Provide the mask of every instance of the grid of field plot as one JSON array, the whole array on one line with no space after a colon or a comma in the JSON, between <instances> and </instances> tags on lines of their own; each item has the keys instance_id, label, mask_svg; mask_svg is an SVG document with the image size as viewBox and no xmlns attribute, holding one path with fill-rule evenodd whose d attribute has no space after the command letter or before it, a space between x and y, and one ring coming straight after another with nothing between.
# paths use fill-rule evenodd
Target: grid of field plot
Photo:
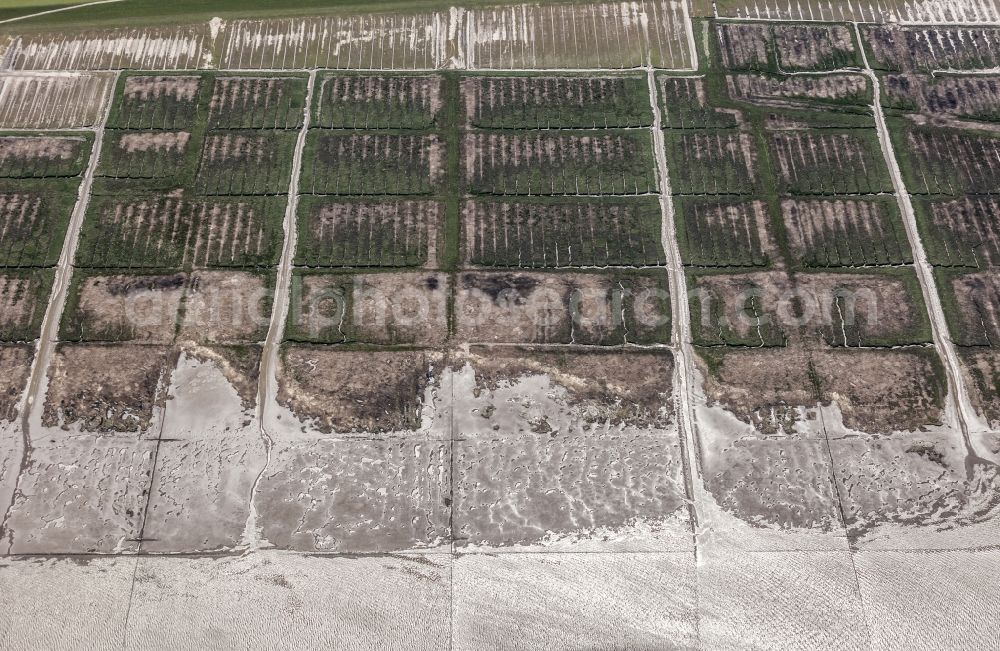
<instances>
[{"instance_id":1,"label":"grid of field plot","mask_svg":"<svg viewBox=\"0 0 1000 651\"><path fill-rule=\"evenodd\" d=\"M464 80L461 89L467 127L463 134L461 157L462 179L466 193L481 196L570 196L649 195L658 192L648 129L639 128L649 123L648 94L645 109L641 101L645 90L644 79L632 77L510 77L471 77Z\"/></svg>"},{"instance_id":2,"label":"grid of field plot","mask_svg":"<svg viewBox=\"0 0 1000 651\"><path fill-rule=\"evenodd\" d=\"M50 376L42 425L71 431L47 443L37 436L6 526L13 553L210 553L257 546L349 555L468 548L451 559L490 577L544 567L567 585L585 572L610 580L676 564L664 549L693 558L682 454L673 412L673 364L658 182L647 132L652 122L645 77L629 75L319 75L302 179L291 299L277 400L300 420L265 449L253 410L295 143L307 95L304 75L129 73L117 92ZM747 25L714 28L709 74L657 79L673 184L676 226L691 287L694 332L709 401L752 425L708 442L701 478L723 508L755 524L822 533L846 529L852 546L882 520L952 523L953 507L992 497L962 490L983 476L928 426L943 423L944 385L898 209L873 126L869 82L857 73L799 74L858 66L857 46L847 25ZM912 31L866 29L877 65L926 245L981 410L1000 423L1000 339L995 129L919 127L924 118L996 121L998 86L994 76L928 75L935 66L992 65L989 30ZM12 420L27 368L89 143L75 135L0 136L0 420ZM682 30L648 32L646 11L684 12L683 4L591 5L571 18L575 50L546 51L531 29L545 23L545 8L485 9L472 22L470 60L496 67L533 65L585 55L600 65L676 65L689 59ZM292 34L284 25L240 25L241 37L222 41L236 65L320 60L415 65L397 46L409 39L436 68L451 54L436 29L411 18L380 20L391 31L376 45L358 20L342 48L323 18ZM11 50L15 66L36 58L98 66L200 59L201 33L188 41L151 38L115 54L131 35L88 48L75 40ZM235 418L188 416L174 389L215 389L192 369L207 360L231 383L243 408ZM94 112L15 113L11 119L93 120ZM499 639L474 609L457 601L479 639ZM429 555L403 573L437 581L437 560ZM841 411L806 423L800 408L833 401ZM596 27L608 6L627 38ZM694 640L695 617L685 610L683 636ZM856 585L850 566L825 573ZM620 595L614 584L595 602L591 611ZM653 583L677 587L677 576L661 573ZM949 50L967 38L981 53ZM596 554L496 553L578 550ZM309 50L319 38L337 52ZM286 591L287 579L264 577ZM651 639L650 622L634 622Z\"/></svg>"},{"instance_id":3,"label":"grid of field plot","mask_svg":"<svg viewBox=\"0 0 1000 651\"><path fill-rule=\"evenodd\" d=\"M900 206L883 153L872 107L874 93L868 77L851 70L859 45L838 38L853 32L837 25L710 24L712 54L702 76L659 76L674 201L674 221L688 280L691 329L708 412L725 418L726 428L702 427L706 485L723 508L744 519L819 532L842 532L852 545L865 545L873 529L889 521L931 522L938 517L936 503L966 504L990 493L992 479L966 475L961 445L955 429L936 434L933 428L951 424L946 405L947 380L940 352L932 344L932 330ZM792 58L798 61L795 75L784 74ZM932 495L914 487L936 485ZM953 479L947 486L937 483L943 475ZM839 43L832 61L830 43Z\"/></svg>"},{"instance_id":4,"label":"grid of field plot","mask_svg":"<svg viewBox=\"0 0 1000 651\"><path fill-rule=\"evenodd\" d=\"M659 484L653 477L675 477L684 468L670 393L673 366L670 309L651 134L652 113L645 77L637 75L464 75L460 88L462 134L458 168L462 190L456 230L455 343L485 343L457 356L455 367L473 371L473 393L458 393L454 405L454 486L453 534L459 546L531 545L548 532L569 532L572 520L582 516L587 528L650 518L663 522L663 531L686 533L687 516L680 484ZM620 489L607 480L611 474L635 478ZM563 496L578 491L589 494L574 505ZM658 548L682 548L685 542L660 542ZM590 464L594 457L609 460L601 469ZM580 471L601 479L579 481ZM573 406L558 404L564 394Z\"/></svg>"},{"instance_id":5,"label":"grid of field plot","mask_svg":"<svg viewBox=\"0 0 1000 651\"><path fill-rule=\"evenodd\" d=\"M307 141L302 178L295 297L287 338L297 342L440 345L451 338L472 343L666 343L669 323L629 327L638 311L668 309L669 301L653 292L666 287L658 205L648 125L651 119L645 80L639 76L563 77L328 74L317 79L315 118ZM391 317L378 318L377 300L409 295L431 312L427 324L395 325ZM592 333L576 329L569 315L577 302L596 313ZM500 178L507 174L519 191L498 191L475 179ZM554 168L560 169L560 187L515 179L554 178ZM648 306L627 297L648 294ZM476 165L491 167L477 178Z\"/></svg>"},{"instance_id":6,"label":"grid of field plot","mask_svg":"<svg viewBox=\"0 0 1000 651\"><path fill-rule=\"evenodd\" d=\"M327 544L340 551L459 545L528 545L569 532L582 517L589 527L615 526L639 517L660 520L673 537L666 545L686 545L686 507L676 478L683 469L671 401L670 307L660 234L661 218L655 187L627 192L581 178L581 192L555 192L533 183L530 193L495 193L469 182L467 160L508 155L512 174L541 175L552 166L530 149L543 137L542 151L564 160L567 180L575 163L602 178L619 175L624 158L610 159L599 148L606 138L630 143L650 168L641 172L653 184L649 94L642 77L509 77L441 75L356 75L320 74L304 163L296 255L278 401L307 425L309 442L276 454L276 471L262 483L261 514L271 514L291 501L306 514L298 531L283 530L275 519L264 532L275 545L308 551ZM333 460L351 474L344 483L364 493L364 508L346 507L318 493L324 484L301 480L303 462L325 467ZM365 477L364 454L385 460L386 481L399 488L378 496L353 478ZM609 460L606 467L637 478L626 487L578 479L578 472L607 473L591 466L593 453ZM568 502L563 490L594 492ZM479 143L483 135L502 138L504 144ZM378 526L354 526L362 517Z\"/></svg>"},{"instance_id":7,"label":"grid of field plot","mask_svg":"<svg viewBox=\"0 0 1000 651\"><path fill-rule=\"evenodd\" d=\"M54 274L70 219L75 206L82 175L91 154L93 138L90 134L64 134L52 133L34 135L20 134L0 135L0 298L4 307L0 312L0 342L31 342L37 338L48 300Z\"/></svg>"},{"instance_id":8,"label":"grid of field plot","mask_svg":"<svg viewBox=\"0 0 1000 651\"><path fill-rule=\"evenodd\" d=\"M780 0L770 3L757 0L719 0L715 5L715 16L724 17L794 21L855 21L863 23L995 23L1000 21L1000 9L995 0L924 0L917 2L902 0L847 2L825 2L821 0L796 1Z\"/></svg>"},{"instance_id":9,"label":"grid of field plot","mask_svg":"<svg viewBox=\"0 0 1000 651\"><path fill-rule=\"evenodd\" d=\"M319 75L304 162L292 304L285 338L294 343L440 347L454 343L620 345L669 343L669 311L660 227L648 126L651 118L644 78L637 76L553 77L426 75L367 75L330 73ZM493 192L470 180L472 160L493 161L514 176L551 175L552 162L560 160L567 190L555 192L539 183L518 193ZM586 314L585 325L575 323L575 312ZM587 168L590 179L573 171Z\"/></svg>"},{"instance_id":10,"label":"grid of field plot","mask_svg":"<svg viewBox=\"0 0 1000 651\"><path fill-rule=\"evenodd\" d=\"M650 118L645 80L639 76L614 76L538 76L468 77L463 79L460 90L466 128L462 135L461 152L462 181L466 193L481 196L589 196L654 194L658 191L648 129Z\"/></svg>"},{"instance_id":11,"label":"grid of field plot","mask_svg":"<svg viewBox=\"0 0 1000 651\"><path fill-rule=\"evenodd\" d=\"M422 428L425 412L435 409L450 327L451 283L445 226L457 200L449 194L454 135L453 82L442 75L319 74L315 81L310 127L304 147L297 219L297 243L280 364L277 403L291 411L309 434L305 443L278 442L273 473L262 483L257 503L265 535L279 548L315 551L392 550L439 545L450 537L451 444L437 428L415 434L424 442L413 446L409 437ZM303 514L300 526L285 526L288 507ZM330 493L327 482L335 482L349 502ZM306 478L305 465L324 469L312 478Z\"/></svg>"},{"instance_id":12,"label":"grid of field plot","mask_svg":"<svg viewBox=\"0 0 1000 651\"><path fill-rule=\"evenodd\" d=\"M460 263L465 270L458 278L459 301L456 306L459 336L480 341L515 340L519 343L667 343L669 324L648 330L639 324L627 322L634 309L631 301L653 288L666 286L660 237L660 214L649 129L652 117L645 77L629 75L589 76L510 76L466 76L460 86L463 115L461 166L465 197L460 208ZM618 313L594 333L571 322L555 322L526 341L521 327L504 332L491 324L463 325L463 308L475 315L477 297L515 288L519 283L573 302L573 296L612 296L616 291L624 297L624 321Z\"/></svg>"},{"instance_id":13,"label":"grid of field plot","mask_svg":"<svg viewBox=\"0 0 1000 651\"><path fill-rule=\"evenodd\" d=\"M245 497L230 505L225 490L212 494L214 480L245 496L259 443L259 428L252 426L262 342L268 330L289 182L293 143L301 126L307 77L134 73L122 75L111 99L103 144L80 233L54 350L45 358L47 375L39 401L41 424L30 432L31 458L20 475L28 489L14 499L7 522L11 552L106 553L192 549L219 550L239 544ZM76 168L77 160L68 153L61 154L60 175ZM194 530L208 511L213 531L204 537ZM51 536L44 523L56 518L65 525ZM193 467L204 483L196 487L187 480ZM73 496L65 500L52 498L61 490ZM193 403L184 401L185 391L198 395Z\"/></svg>"},{"instance_id":14,"label":"grid of field plot","mask_svg":"<svg viewBox=\"0 0 1000 651\"><path fill-rule=\"evenodd\" d=\"M446 263L445 222L448 209L450 126L453 120L453 85L442 75L369 75L321 73L316 80L312 118L304 152L298 213L298 240L286 340L330 344L416 345L437 346L447 340L449 332L450 277L440 271ZM410 311L424 309L426 318ZM399 297L398 315L392 308Z\"/></svg>"},{"instance_id":15,"label":"grid of field plot","mask_svg":"<svg viewBox=\"0 0 1000 651\"><path fill-rule=\"evenodd\" d=\"M50 301L57 266L93 146L93 134L60 132L35 133L23 132L7 134L0 132L0 426L5 440L2 444L5 468L11 468L18 449L12 442L21 422L23 402L44 317ZM0 128L15 128L33 120L29 115L4 111L0 118ZM10 472L0 471L9 480Z\"/></svg>"},{"instance_id":16,"label":"grid of field plot","mask_svg":"<svg viewBox=\"0 0 1000 651\"><path fill-rule=\"evenodd\" d=\"M940 401L940 362L925 348L931 339L931 329L887 165L883 159L871 107L872 90L864 76L836 69L856 65L857 44L846 25L783 25L714 23L711 64L703 76L658 76L674 202L676 231L689 284L693 340L709 370L709 394L764 431L803 427L790 404L828 403L833 395L866 402L844 369L847 358L858 364L886 364L905 376L909 367L929 365L926 386L915 386L906 399L913 404L894 415L873 408L843 415L848 426L868 432L915 427L902 413L917 414L919 405ZM785 359L783 368L806 379L802 386L760 376L767 364L761 355ZM732 388L749 377L764 387L756 396ZM784 75L785 71L825 73ZM888 354L892 363L876 358Z\"/></svg>"},{"instance_id":17,"label":"grid of field plot","mask_svg":"<svg viewBox=\"0 0 1000 651\"><path fill-rule=\"evenodd\" d=\"M142 432L155 425L155 415L162 406L169 378L182 350L218 361L236 377L255 377L260 342L265 338L270 318L272 291L283 238L282 224L291 170L292 146L302 122L307 77L292 75L165 74L139 71L123 74L113 96L102 151L75 258L75 269L59 331L60 345L53 361L52 384L45 407L45 424L80 425L87 431ZM136 365L88 400L84 384L76 385L79 377L104 364L116 365L115 359Z\"/></svg>"},{"instance_id":18,"label":"grid of field plot","mask_svg":"<svg viewBox=\"0 0 1000 651\"><path fill-rule=\"evenodd\" d=\"M82 73L68 70L68 72L31 74L20 73L0 75L0 123L4 128L19 129L69 129L91 127L97 124L102 116L115 76L109 72Z\"/></svg>"},{"instance_id":19,"label":"grid of field plot","mask_svg":"<svg viewBox=\"0 0 1000 651\"><path fill-rule=\"evenodd\" d=\"M994 74L962 74L962 70L996 65L983 38L996 38L996 31L946 27L907 31L907 41L918 44L908 52L893 51L884 44L888 33L900 38L900 33L871 30L865 35L872 50L881 55L887 71L882 77L885 93L883 100L904 179L911 197L929 262L934 266L937 286L953 340L964 363L974 404L992 427L1000 421L1000 287L997 269L1000 259L1000 139L995 131L996 117L1000 113L999 76ZM931 67L954 67L952 74L931 76Z\"/></svg>"},{"instance_id":20,"label":"grid of field plot","mask_svg":"<svg viewBox=\"0 0 1000 651\"><path fill-rule=\"evenodd\" d=\"M181 191L200 196L270 196L287 194L294 143L303 115L307 78L302 75L255 75L129 73L122 77L113 100L95 190L96 194L134 194L139 190L161 195Z\"/></svg>"}]
</instances>

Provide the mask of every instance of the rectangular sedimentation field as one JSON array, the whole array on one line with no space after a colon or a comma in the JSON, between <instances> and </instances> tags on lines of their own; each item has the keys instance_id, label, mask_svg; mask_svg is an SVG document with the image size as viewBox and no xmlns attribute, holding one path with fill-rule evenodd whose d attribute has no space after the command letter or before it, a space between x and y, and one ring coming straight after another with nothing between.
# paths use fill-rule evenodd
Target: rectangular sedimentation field
<instances>
[{"instance_id":1,"label":"rectangular sedimentation field","mask_svg":"<svg viewBox=\"0 0 1000 651\"><path fill-rule=\"evenodd\" d=\"M863 611L884 570L909 561L873 555L876 548L962 550L987 544L996 476L968 459L996 455L1000 326L996 263L995 78L962 43L997 43L993 28L691 20L686 2L639 2L462 9L433 13L210 23L203 26L18 35L6 47L0 94L0 333L3 545L9 555L139 554L142 568L110 568L104 579L169 576L188 566L158 556L263 551L211 569L230 587L271 553L296 588L314 554L330 559L322 576L355 576L340 558L386 555L373 581L402 591L401 611L423 603L426 639L472 646L505 634L508 620L479 617L474 609L567 623L583 575L602 577L602 599L666 602L651 622L614 610L612 632L580 631L580 643L717 646L741 634L706 608L773 602L786 581L815 602L813 626L827 645L862 643L867 616L898 626L893 613ZM157 597L191 602L205 587L173 593L139 580L125 638L145 640ZM485 600L483 586L542 574L549 579L528 606L502 584ZM730 581L744 561L767 580ZM941 533L954 516L971 525L962 536ZM927 117L950 120L948 129L928 130ZM823 596L802 588L822 578ZM943 82L929 71L955 67Z\"/></svg>"}]
</instances>

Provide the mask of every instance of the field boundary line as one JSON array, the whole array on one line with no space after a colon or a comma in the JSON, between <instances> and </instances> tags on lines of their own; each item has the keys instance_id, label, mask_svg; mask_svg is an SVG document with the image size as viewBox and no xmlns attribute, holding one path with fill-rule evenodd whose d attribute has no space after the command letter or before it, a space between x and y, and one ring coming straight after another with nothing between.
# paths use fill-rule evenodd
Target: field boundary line
<instances>
[{"instance_id":1,"label":"field boundary line","mask_svg":"<svg viewBox=\"0 0 1000 651\"><path fill-rule=\"evenodd\" d=\"M23 134L27 135L40 134L65 134L69 135L90 134L95 132L95 127L56 127L26 128L23 127L19 128L0 128L0 130L6 134L11 134L18 135ZM64 179L68 177L41 177L41 179Z\"/></svg>"},{"instance_id":2,"label":"field boundary line","mask_svg":"<svg viewBox=\"0 0 1000 651\"><path fill-rule=\"evenodd\" d=\"M845 16L833 17L779 16L761 16L758 7L756 16L719 15L717 4L713 2L713 16L704 18L711 18L719 22L791 23L827 24L834 23L842 24L877 25L909 27L965 27L969 28L988 27L1000 27L1000 20L969 20L963 21L947 20L943 21L931 20L905 19L897 16L885 17L881 20L876 20L874 13L871 20L863 18L852 18Z\"/></svg>"},{"instance_id":3,"label":"field boundary line","mask_svg":"<svg viewBox=\"0 0 1000 651\"><path fill-rule=\"evenodd\" d=\"M438 74L449 72L487 76L503 75L511 73L528 75L545 74L632 74L636 76L644 75L650 65L643 64L629 67L600 67L578 68L560 67L518 68L438 67L389 68L298 67L292 68L216 68L212 67L168 68L48 68L39 69L0 68L0 76L66 75L100 73L108 74L123 73L135 74L184 73L202 72L236 76L258 74L272 75L317 72L332 74L340 73L401 75L416 74ZM664 68L654 67L655 72L676 73L690 73L694 75L704 75L695 67L684 67ZM822 72L805 74L824 74Z\"/></svg>"},{"instance_id":4,"label":"field boundary line","mask_svg":"<svg viewBox=\"0 0 1000 651\"><path fill-rule=\"evenodd\" d=\"M682 13L684 20L689 52L689 58L691 65L690 71L698 71L700 65L698 48L695 35L695 23L691 16L693 7L688 7L694 0L682 0L681 5Z\"/></svg>"},{"instance_id":5,"label":"field boundary line","mask_svg":"<svg viewBox=\"0 0 1000 651\"><path fill-rule=\"evenodd\" d=\"M37 423L40 427L42 402L37 399L47 389L47 375L52 351L58 340L58 331L74 269L73 265L85 216L91 199L91 189L100 159L106 126L113 103L111 96L116 88L121 73L117 73L109 91L109 96L103 110L102 117L93 128L85 130L94 134L91 152L86 169L80 181L77 199L70 217L59 258L55 269L53 282L32 361L27 386L20 403L23 445L22 458L10 503L6 508L0 527L0 540L9 535L6 526L18 494L22 478L30 457L30 428Z\"/></svg>"},{"instance_id":6,"label":"field boundary line","mask_svg":"<svg viewBox=\"0 0 1000 651\"><path fill-rule=\"evenodd\" d=\"M963 28L1000 27L1000 21L984 21L950 22L889 20L881 22L876 22L864 20L834 19L804 18L792 18L721 16L716 15L712 18L718 22L727 22L738 23L742 22L765 23L770 23L845 24L851 24L885 26L916 27L930 28L935 27L958 27Z\"/></svg>"},{"instance_id":7,"label":"field boundary line","mask_svg":"<svg viewBox=\"0 0 1000 651\"><path fill-rule=\"evenodd\" d=\"M91 190L102 152L105 129L113 103L109 97L100 122L91 129L78 130L94 133L92 152L78 191L78 198L71 216L64 243L57 266L50 298L43 321L37 352L33 365L25 400L24 416L26 424L33 424L36 414L40 425L41 413L36 413L41 404L36 400L48 368L51 345L57 342L59 325L64 307L73 270L81 230L92 195ZM118 80L117 75L112 91ZM62 131L57 128L50 131Z\"/></svg>"},{"instance_id":8,"label":"field boundary line","mask_svg":"<svg viewBox=\"0 0 1000 651\"><path fill-rule=\"evenodd\" d=\"M947 76L989 76L1000 75L1000 66L991 68L980 68L964 70L960 69L948 68L934 69L930 71L930 76L933 78L940 75Z\"/></svg>"},{"instance_id":9,"label":"field boundary line","mask_svg":"<svg viewBox=\"0 0 1000 651\"><path fill-rule=\"evenodd\" d=\"M685 273L675 231L673 198L671 190L657 86L654 67L647 69L647 82L649 87L650 105L653 112L652 139L657 175L660 187L659 200L661 211L661 242L666 262L664 266L667 272L672 310L672 348L675 359L674 393L679 398L677 406L678 419L687 459L688 471L686 480L689 497L694 500L698 472L695 422L694 417L692 354L689 313ZM692 502L693 525L696 533L698 525L697 513Z\"/></svg>"},{"instance_id":10,"label":"field boundary line","mask_svg":"<svg viewBox=\"0 0 1000 651\"><path fill-rule=\"evenodd\" d=\"M650 105L653 115L653 123L650 128L659 188L659 199L661 210L661 240L665 257L671 308L672 350L674 362L673 390L680 442L683 452L682 467L691 520L694 561L698 565L700 555L698 540L700 534L697 508L699 495L700 472L698 435L696 426L694 386L696 378L693 368L693 353L685 272L675 229L673 202L659 100L659 90L656 80L656 70L651 65L647 69L647 81ZM695 623L698 646L701 646L700 616ZM695 600L700 600L697 577L695 583Z\"/></svg>"},{"instance_id":11,"label":"field boundary line","mask_svg":"<svg viewBox=\"0 0 1000 651\"><path fill-rule=\"evenodd\" d=\"M302 167L302 158L311 124L313 96L318 70L309 70L303 113L303 122L298 134L293 155L284 222L284 237L281 257L277 271L268 332L262 348L259 369L256 418L266 453L265 462L251 488L248 505L248 514L242 541L249 552L260 546L260 533L258 529L255 501L260 482L270 465L273 446L273 440L267 432L267 417L270 401L277 399L278 382L277 377L277 365L289 310L289 295L294 261L297 245L297 211L299 199L299 185Z\"/></svg>"},{"instance_id":12,"label":"field boundary line","mask_svg":"<svg viewBox=\"0 0 1000 651\"><path fill-rule=\"evenodd\" d=\"M948 387L966 448L970 455L976 456L970 436L970 425L979 421L969 399L960 363L952 341L934 275L933 268L928 259L918 228L914 208L900 169L881 102L881 85L877 74L871 67L863 46L860 51L863 70L873 85L873 101L872 108L882 152L890 173L913 258L913 266L920 283L931 326L933 342L943 360L948 381ZM860 29L856 21L853 26L860 43Z\"/></svg>"}]
</instances>

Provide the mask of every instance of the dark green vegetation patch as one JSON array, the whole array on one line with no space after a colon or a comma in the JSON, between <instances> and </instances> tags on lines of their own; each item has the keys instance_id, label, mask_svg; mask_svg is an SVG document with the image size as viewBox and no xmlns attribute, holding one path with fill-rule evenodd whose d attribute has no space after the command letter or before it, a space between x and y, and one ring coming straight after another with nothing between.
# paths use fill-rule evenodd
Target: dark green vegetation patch
<instances>
[{"instance_id":1,"label":"dark green vegetation patch","mask_svg":"<svg viewBox=\"0 0 1000 651\"><path fill-rule=\"evenodd\" d=\"M184 183L187 170L195 156L197 141L189 131L115 131L106 133L97 175L108 179L143 181L142 186L164 188L179 187Z\"/></svg>"},{"instance_id":2,"label":"dark green vegetation patch","mask_svg":"<svg viewBox=\"0 0 1000 651\"><path fill-rule=\"evenodd\" d=\"M6 270L0 273L0 341L6 342L23 341L31 341L37 338L45 312L55 273L50 269L35 269L33 270Z\"/></svg>"},{"instance_id":3,"label":"dark green vegetation patch","mask_svg":"<svg viewBox=\"0 0 1000 651\"><path fill-rule=\"evenodd\" d=\"M665 133L668 163L671 173L671 190L677 194L720 195L755 195L762 190L758 144L752 134L733 130L678 130Z\"/></svg>"},{"instance_id":4,"label":"dark green vegetation patch","mask_svg":"<svg viewBox=\"0 0 1000 651\"><path fill-rule=\"evenodd\" d=\"M1000 186L1000 135L983 130L948 128L939 126L918 126L903 117L889 120L896 151L900 154L900 165L910 194L952 195L957 196L968 194L994 194Z\"/></svg>"},{"instance_id":5,"label":"dark green vegetation patch","mask_svg":"<svg viewBox=\"0 0 1000 651\"><path fill-rule=\"evenodd\" d=\"M279 256L285 200L278 197L250 197L184 198L152 195L145 197L93 197L84 225L76 260L77 266L125 269L158 269L227 268L269 266L276 264Z\"/></svg>"},{"instance_id":6,"label":"dark green vegetation patch","mask_svg":"<svg viewBox=\"0 0 1000 651\"><path fill-rule=\"evenodd\" d=\"M461 91L467 122L473 127L489 129L523 129L648 127L652 122L646 78L635 76L518 76L469 77L462 81Z\"/></svg>"},{"instance_id":7,"label":"dark green vegetation patch","mask_svg":"<svg viewBox=\"0 0 1000 651\"><path fill-rule=\"evenodd\" d=\"M428 129L436 126L444 101L441 76L393 75L354 75L329 73L318 77L316 94L317 99L312 127L317 128L370 130L375 129Z\"/></svg>"},{"instance_id":8,"label":"dark green vegetation patch","mask_svg":"<svg viewBox=\"0 0 1000 651\"><path fill-rule=\"evenodd\" d=\"M708 95L709 90L704 77L684 77L662 76L658 78L663 128L669 129L699 129L734 128L738 127L742 119L739 111L735 109L728 109L714 105Z\"/></svg>"},{"instance_id":9,"label":"dark green vegetation patch","mask_svg":"<svg viewBox=\"0 0 1000 651\"><path fill-rule=\"evenodd\" d=\"M778 189L781 194L796 195L876 194L893 191L892 182L879 145L877 134L873 131L852 130L848 131L825 130L815 131L776 131L770 134L769 143L777 175Z\"/></svg>"},{"instance_id":10,"label":"dark green vegetation patch","mask_svg":"<svg viewBox=\"0 0 1000 651\"><path fill-rule=\"evenodd\" d=\"M1000 196L994 195L967 196L962 197L944 198L920 198L913 201L927 256L934 266L983 268L1000 266Z\"/></svg>"},{"instance_id":11,"label":"dark green vegetation patch","mask_svg":"<svg viewBox=\"0 0 1000 651\"><path fill-rule=\"evenodd\" d=\"M993 269L978 271L938 268L936 274L943 306L953 340L960 346L981 346L1000 347L1000 275Z\"/></svg>"},{"instance_id":12,"label":"dark green vegetation patch","mask_svg":"<svg viewBox=\"0 0 1000 651\"><path fill-rule=\"evenodd\" d=\"M608 266L653 266L666 264L661 242L661 208L655 197L629 200L597 198L584 200L569 199L497 200L467 200L462 206L462 242L463 260L466 265L493 267L541 268Z\"/></svg>"},{"instance_id":13,"label":"dark green vegetation patch","mask_svg":"<svg viewBox=\"0 0 1000 651\"><path fill-rule=\"evenodd\" d=\"M77 182L69 180L47 180L43 181L9 181L0 183L0 267L39 267L54 266L58 261L63 245L67 226L77 198Z\"/></svg>"},{"instance_id":14,"label":"dark green vegetation patch","mask_svg":"<svg viewBox=\"0 0 1000 651\"><path fill-rule=\"evenodd\" d=\"M471 132L466 134L462 143L463 174L467 191L473 194L516 195L626 195L658 192L650 137L647 131L607 131L569 131Z\"/></svg>"},{"instance_id":15,"label":"dark green vegetation patch","mask_svg":"<svg viewBox=\"0 0 1000 651\"><path fill-rule=\"evenodd\" d=\"M435 266L442 247L443 207L439 202L426 200L369 200L306 196L299 202L298 245L296 264L313 267L404 267Z\"/></svg>"},{"instance_id":16,"label":"dark green vegetation patch","mask_svg":"<svg viewBox=\"0 0 1000 651\"><path fill-rule=\"evenodd\" d=\"M676 234L684 263L688 265L712 267L768 267L775 252L768 207L765 202L741 197L678 197L675 203L675 222Z\"/></svg>"},{"instance_id":17,"label":"dark green vegetation patch","mask_svg":"<svg viewBox=\"0 0 1000 651\"><path fill-rule=\"evenodd\" d=\"M198 74L147 74L135 73L123 75L119 82L108 120L106 128L132 130L188 130L194 127L202 115L203 95L206 91L206 76Z\"/></svg>"},{"instance_id":18,"label":"dark green vegetation patch","mask_svg":"<svg viewBox=\"0 0 1000 651\"><path fill-rule=\"evenodd\" d=\"M57 135L8 135L0 136L0 178L18 179L75 177L81 175L87 163L92 135Z\"/></svg>"},{"instance_id":19,"label":"dark green vegetation patch","mask_svg":"<svg viewBox=\"0 0 1000 651\"><path fill-rule=\"evenodd\" d=\"M309 135L303 156L303 168L300 192L311 194L373 195L406 195L429 194L438 189L444 175L445 153L443 141L435 134L379 132L340 132L313 130Z\"/></svg>"},{"instance_id":20,"label":"dark green vegetation patch","mask_svg":"<svg viewBox=\"0 0 1000 651\"><path fill-rule=\"evenodd\" d=\"M306 92L307 78L302 76L216 76L209 111L208 128L213 129L298 129L302 126Z\"/></svg>"},{"instance_id":21,"label":"dark green vegetation patch","mask_svg":"<svg viewBox=\"0 0 1000 651\"><path fill-rule=\"evenodd\" d=\"M247 131L213 131L206 135L194 188L199 194L212 195L262 195L285 194L289 187L292 161L297 135L295 131L265 130Z\"/></svg>"},{"instance_id":22,"label":"dark green vegetation patch","mask_svg":"<svg viewBox=\"0 0 1000 651\"><path fill-rule=\"evenodd\" d=\"M896 200L892 197L803 197L782 199L780 207L791 254L798 264L807 267L856 267L912 264L912 254Z\"/></svg>"}]
</instances>

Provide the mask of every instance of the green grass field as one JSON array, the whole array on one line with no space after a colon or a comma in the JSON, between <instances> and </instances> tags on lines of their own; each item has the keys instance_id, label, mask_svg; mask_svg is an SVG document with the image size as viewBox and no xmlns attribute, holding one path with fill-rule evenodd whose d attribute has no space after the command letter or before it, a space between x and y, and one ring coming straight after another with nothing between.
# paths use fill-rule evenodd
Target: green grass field
<instances>
[{"instance_id":1,"label":"green grass field","mask_svg":"<svg viewBox=\"0 0 1000 651\"><path fill-rule=\"evenodd\" d=\"M71 6L80 3L65 2L59 3L43 0L39 1L25 0L5 0L0 2L0 20L10 20L46 11L55 10Z\"/></svg>"},{"instance_id":2,"label":"green grass field","mask_svg":"<svg viewBox=\"0 0 1000 651\"><path fill-rule=\"evenodd\" d=\"M457 5L525 4L532 0L507 0L501 3L494 0L467 0L463 2L449 2L441 0L377 0L373 2L364 2L357 0L215 0L208 2L197 0L177 0L166 4L158 0L125 0L119 2L60 12L23 20L0 27L9 29L104 26L137 24L142 25L204 21L216 16L233 19L239 18L314 15L346 13L400 12L411 13L422 10L435 10ZM0 21L83 3L53 2L49 0L0 0Z\"/></svg>"}]
</instances>

